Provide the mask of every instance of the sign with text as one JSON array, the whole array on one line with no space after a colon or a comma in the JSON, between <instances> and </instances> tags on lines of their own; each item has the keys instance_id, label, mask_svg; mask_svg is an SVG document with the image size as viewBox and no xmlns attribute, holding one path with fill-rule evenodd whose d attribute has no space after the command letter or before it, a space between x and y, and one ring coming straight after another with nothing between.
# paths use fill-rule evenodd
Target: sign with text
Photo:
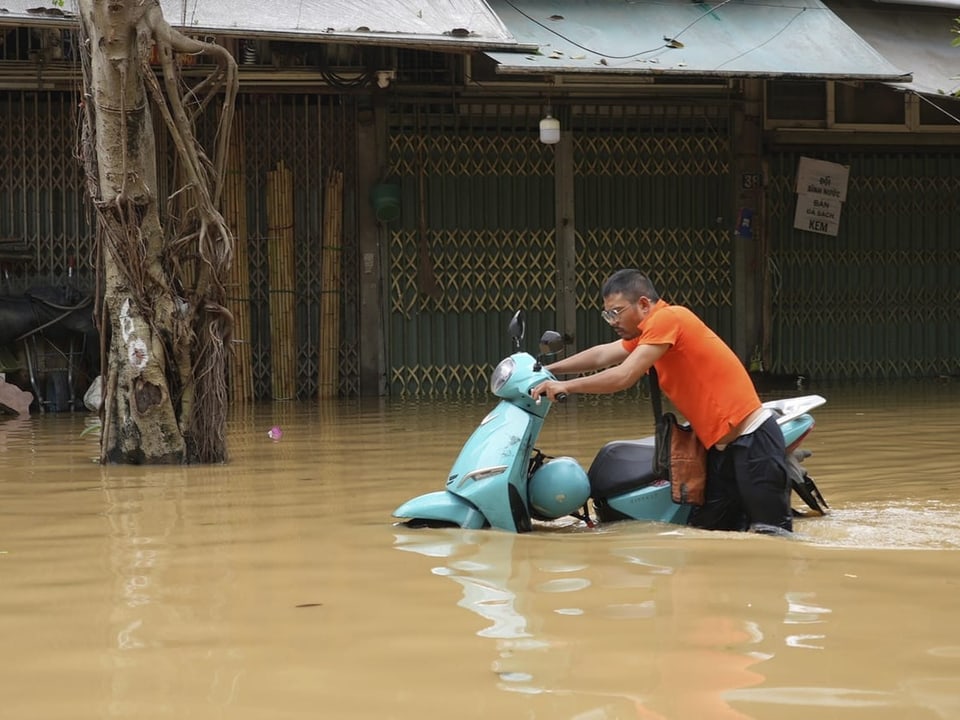
<instances>
[{"instance_id":1,"label":"sign with text","mask_svg":"<svg viewBox=\"0 0 960 720\"><path fill-rule=\"evenodd\" d=\"M839 229L839 222L842 202L810 194L799 194L794 219L794 228L836 236Z\"/></svg>"},{"instance_id":2,"label":"sign with text","mask_svg":"<svg viewBox=\"0 0 960 720\"><path fill-rule=\"evenodd\" d=\"M794 228L836 236L839 230L839 220L843 202L846 198L850 167L813 158L801 157L798 168L796 189L798 196L794 222Z\"/></svg>"},{"instance_id":3,"label":"sign with text","mask_svg":"<svg viewBox=\"0 0 960 720\"><path fill-rule=\"evenodd\" d=\"M801 156L797 174L797 194L805 194L818 195L843 202L846 198L850 167L834 163Z\"/></svg>"}]
</instances>

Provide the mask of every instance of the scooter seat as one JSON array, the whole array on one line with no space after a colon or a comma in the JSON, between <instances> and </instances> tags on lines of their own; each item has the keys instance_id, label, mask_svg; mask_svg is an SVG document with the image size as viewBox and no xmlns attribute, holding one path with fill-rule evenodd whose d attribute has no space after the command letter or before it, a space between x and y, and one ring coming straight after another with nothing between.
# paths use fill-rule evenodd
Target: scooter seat
<instances>
[{"instance_id":1,"label":"scooter seat","mask_svg":"<svg viewBox=\"0 0 960 720\"><path fill-rule=\"evenodd\" d=\"M655 450L651 438L639 440L625 440L613 441L603 446L597 454L588 471L592 497L597 501L621 495L627 492L650 485L657 481L653 471L654 454Z\"/></svg>"}]
</instances>

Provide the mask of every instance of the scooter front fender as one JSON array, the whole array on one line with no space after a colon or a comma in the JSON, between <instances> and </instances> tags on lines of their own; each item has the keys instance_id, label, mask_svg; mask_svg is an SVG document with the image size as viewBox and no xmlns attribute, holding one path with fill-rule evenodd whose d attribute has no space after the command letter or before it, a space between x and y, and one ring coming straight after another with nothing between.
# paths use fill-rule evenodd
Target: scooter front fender
<instances>
[{"instance_id":1,"label":"scooter front fender","mask_svg":"<svg viewBox=\"0 0 960 720\"><path fill-rule=\"evenodd\" d=\"M430 521L448 523L467 529L480 529L486 526L486 518L472 504L462 498L447 491L436 491L419 496L409 500L400 506L393 512L393 516L401 519Z\"/></svg>"}]
</instances>

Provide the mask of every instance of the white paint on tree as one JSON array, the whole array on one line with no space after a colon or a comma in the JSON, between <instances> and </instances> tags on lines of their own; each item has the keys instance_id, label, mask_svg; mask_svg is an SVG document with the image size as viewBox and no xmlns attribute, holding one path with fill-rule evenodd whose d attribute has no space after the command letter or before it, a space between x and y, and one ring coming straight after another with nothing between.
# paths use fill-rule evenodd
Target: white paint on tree
<instances>
[{"instance_id":1,"label":"white paint on tree","mask_svg":"<svg viewBox=\"0 0 960 720\"><path fill-rule=\"evenodd\" d=\"M125 299L120 309L119 318L119 323L123 340L125 343L129 343L134 331L134 322L130 314L130 299Z\"/></svg>"},{"instance_id":2,"label":"white paint on tree","mask_svg":"<svg viewBox=\"0 0 960 720\"><path fill-rule=\"evenodd\" d=\"M146 343L141 338L136 338L128 344L128 357L130 365L139 370L141 370L148 364L149 356Z\"/></svg>"}]
</instances>

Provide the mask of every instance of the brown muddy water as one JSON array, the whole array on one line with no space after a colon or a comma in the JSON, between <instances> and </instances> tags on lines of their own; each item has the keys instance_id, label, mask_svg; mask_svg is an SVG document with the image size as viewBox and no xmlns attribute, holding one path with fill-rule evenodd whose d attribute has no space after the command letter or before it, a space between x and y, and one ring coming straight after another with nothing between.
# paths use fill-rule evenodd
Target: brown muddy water
<instances>
[{"instance_id":1,"label":"brown muddy water","mask_svg":"<svg viewBox=\"0 0 960 720\"><path fill-rule=\"evenodd\" d=\"M960 452L960 383L917 383L810 389L828 398L806 447L815 453L805 464L834 509L830 517L801 520L794 539L710 532L640 523L620 523L601 528L549 527L521 537L494 531L412 530L393 524L392 509L414 495L441 488L456 451L492 403L487 399L457 403L388 401L261 405L232 411L229 465L210 467L99 467L95 434L80 435L91 421L83 412L0 422L0 717L19 720L368 718L667 719L755 718L924 719L960 717ZM548 453L573 455L586 463L606 440L647 435L650 407L620 400L580 398L551 412L539 444ZM276 442L267 436L274 425L284 433Z\"/></svg>"}]
</instances>

